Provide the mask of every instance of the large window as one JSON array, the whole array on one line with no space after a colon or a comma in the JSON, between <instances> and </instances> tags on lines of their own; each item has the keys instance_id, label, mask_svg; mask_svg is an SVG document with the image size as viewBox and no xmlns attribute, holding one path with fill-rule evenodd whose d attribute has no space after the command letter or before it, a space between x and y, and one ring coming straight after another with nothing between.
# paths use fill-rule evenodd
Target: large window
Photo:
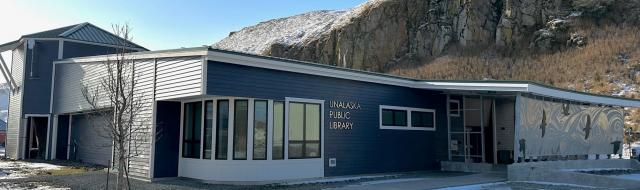
<instances>
[{"instance_id":1,"label":"large window","mask_svg":"<svg viewBox=\"0 0 640 190\"><path fill-rule=\"evenodd\" d=\"M248 100L235 100L234 112L233 145L233 160L243 160L247 159L247 149L248 117Z\"/></svg>"},{"instance_id":2,"label":"large window","mask_svg":"<svg viewBox=\"0 0 640 190\"><path fill-rule=\"evenodd\" d=\"M289 158L295 159L296 158L319 158L321 154L320 140L321 112L320 104L304 103L295 103L293 102L289 104L289 137L288 144L289 142L288 152Z\"/></svg>"},{"instance_id":3,"label":"large window","mask_svg":"<svg viewBox=\"0 0 640 190\"><path fill-rule=\"evenodd\" d=\"M205 114L204 137L203 142L204 140L203 158L206 159L211 159L212 153L212 147L213 117L213 101L205 101Z\"/></svg>"},{"instance_id":4,"label":"large window","mask_svg":"<svg viewBox=\"0 0 640 190\"><path fill-rule=\"evenodd\" d=\"M274 160L280 160L284 158L284 106L284 102L274 102L273 105L273 136L272 159Z\"/></svg>"},{"instance_id":5,"label":"large window","mask_svg":"<svg viewBox=\"0 0 640 190\"><path fill-rule=\"evenodd\" d=\"M436 127L435 122L435 110L430 109L414 108L407 107L387 106L380 106L380 129L389 129L412 130L435 130Z\"/></svg>"},{"instance_id":6,"label":"large window","mask_svg":"<svg viewBox=\"0 0 640 190\"><path fill-rule=\"evenodd\" d=\"M254 119L253 139L254 137L253 144L253 160L267 160L267 138L268 132L267 134L268 114L268 104L266 100L255 100L254 103Z\"/></svg>"},{"instance_id":7,"label":"large window","mask_svg":"<svg viewBox=\"0 0 640 190\"><path fill-rule=\"evenodd\" d=\"M184 113L183 118L183 139L182 156L186 158L200 158L201 123L202 111L202 102L193 102L189 103L185 103L183 113Z\"/></svg>"},{"instance_id":8,"label":"large window","mask_svg":"<svg viewBox=\"0 0 640 190\"><path fill-rule=\"evenodd\" d=\"M228 135L229 117L229 100L217 100L216 129L216 154L215 158L219 160L226 160L227 158Z\"/></svg>"},{"instance_id":9,"label":"large window","mask_svg":"<svg viewBox=\"0 0 640 190\"><path fill-rule=\"evenodd\" d=\"M322 104L318 102L301 99L295 99L290 102L274 101L272 105L270 100L246 98L218 98L189 102L183 102L182 119L182 131L181 157L185 158L225 160L265 160L269 159L276 160L314 158L321 158ZM417 120L415 126L425 124L422 128L427 128L428 118ZM411 112L404 111L404 123L411 122ZM417 118L423 116L412 116ZM417 112L413 114L421 114Z\"/></svg>"}]
</instances>

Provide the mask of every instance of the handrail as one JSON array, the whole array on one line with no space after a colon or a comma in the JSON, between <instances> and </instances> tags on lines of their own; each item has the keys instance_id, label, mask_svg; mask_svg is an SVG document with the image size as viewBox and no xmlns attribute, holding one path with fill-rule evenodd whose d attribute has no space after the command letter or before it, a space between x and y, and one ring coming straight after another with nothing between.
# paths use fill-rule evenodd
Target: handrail
<instances>
[{"instance_id":1,"label":"handrail","mask_svg":"<svg viewBox=\"0 0 640 190\"><path fill-rule=\"evenodd\" d=\"M5 80L9 85L11 91L13 92L13 91L18 89L18 87L9 70L1 54L0 55L0 71L1 71L3 75Z\"/></svg>"}]
</instances>

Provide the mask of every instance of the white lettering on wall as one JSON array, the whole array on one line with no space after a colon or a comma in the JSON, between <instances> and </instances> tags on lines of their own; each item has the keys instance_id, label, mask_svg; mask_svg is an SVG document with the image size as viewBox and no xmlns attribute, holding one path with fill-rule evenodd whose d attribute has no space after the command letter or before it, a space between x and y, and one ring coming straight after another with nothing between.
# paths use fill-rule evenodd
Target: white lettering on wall
<instances>
[{"instance_id":1,"label":"white lettering on wall","mask_svg":"<svg viewBox=\"0 0 640 190\"><path fill-rule=\"evenodd\" d=\"M359 102L349 101L338 101L332 100L334 101L330 101L329 105L331 109L329 112L329 118L331 119L329 127L330 129L339 130L351 130L354 126L353 122L350 121L351 117L351 111L360 110L361 106Z\"/></svg>"}]
</instances>

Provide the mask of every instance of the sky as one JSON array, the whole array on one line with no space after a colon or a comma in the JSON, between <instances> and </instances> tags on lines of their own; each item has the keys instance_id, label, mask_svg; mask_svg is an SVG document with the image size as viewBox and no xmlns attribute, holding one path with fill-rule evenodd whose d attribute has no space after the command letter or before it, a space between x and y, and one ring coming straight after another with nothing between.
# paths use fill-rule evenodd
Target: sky
<instances>
[{"instance_id":1,"label":"sky","mask_svg":"<svg viewBox=\"0 0 640 190\"><path fill-rule=\"evenodd\" d=\"M152 1L132 0L105 0L101 1L93 0L89 1L85 0L0 0L0 13L2 17L0 26L0 44L18 39L22 35L28 34L84 22L89 22L97 26L110 31L112 24L120 24L127 23L133 28L131 32L134 42L151 50L172 49L184 47L192 47L212 44L227 36L230 32L271 19L289 16L315 10L342 10L352 8L366 1L364 0L232 0L227 1L219 0L156 0Z\"/></svg>"},{"instance_id":2,"label":"sky","mask_svg":"<svg viewBox=\"0 0 640 190\"><path fill-rule=\"evenodd\" d=\"M131 35L134 42L151 50L159 50L210 45L224 38L230 33L266 20L290 16L316 10L345 10L356 6L365 2L366 0L227 0L146 0L44 0L0 0L0 44L19 39L23 35L34 33L85 22L89 22L108 31L112 31L112 24L127 24L132 28ZM1 53L4 59L10 66L11 55L9 51ZM0 83L5 82L4 78L0 77Z\"/></svg>"}]
</instances>

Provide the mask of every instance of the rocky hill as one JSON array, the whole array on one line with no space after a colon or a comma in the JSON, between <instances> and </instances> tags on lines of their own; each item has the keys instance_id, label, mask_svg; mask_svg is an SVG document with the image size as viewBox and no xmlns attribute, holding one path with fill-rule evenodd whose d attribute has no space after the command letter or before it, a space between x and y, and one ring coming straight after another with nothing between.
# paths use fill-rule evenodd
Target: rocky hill
<instances>
[{"instance_id":1,"label":"rocky hill","mask_svg":"<svg viewBox=\"0 0 640 190\"><path fill-rule=\"evenodd\" d=\"M228 37L212 45L218 48L272 56L296 59L358 69L390 73L412 77L430 79L504 79L531 80L574 90L629 97L638 97L640 70L640 0L371 0L352 9L339 11L318 11L262 22L231 33ZM638 119L632 122L640 122L640 113Z\"/></svg>"},{"instance_id":2,"label":"rocky hill","mask_svg":"<svg viewBox=\"0 0 640 190\"><path fill-rule=\"evenodd\" d=\"M443 1L439 0L372 0L350 10L342 11L317 11L263 22L232 33L228 37L212 45L218 48L282 57L298 59L367 70L382 71L399 63L420 63L443 54L447 47L453 46L474 47L492 45L499 47L516 48L534 46L544 51L557 49L556 44L564 44L571 36L567 33L554 39L554 32L567 29L566 19L573 17L590 16L596 14L606 15L613 8L634 9L635 12L624 10L627 14L615 22L638 22L637 7L616 7L615 5L634 4L629 1L599 0L480 0L476 1L462 0ZM569 45L579 45L580 36L573 36L575 42Z\"/></svg>"},{"instance_id":3,"label":"rocky hill","mask_svg":"<svg viewBox=\"0 0 640 190\"><path fill-rule=\"evenodd\" d=\"M316 11L294 16L266 21L231 33L228 37L212 45L217 48L310 61L339 66L373 71L388 72L422 78L439 79L511 79L534 80L562 87L580 90L592 90L579 83L596 76L624 82L636 79L629 70L633 65L621 68L609 62L619 62L622 56L625 63L634 63L634 53L638 46L634 42L638 30L636 26L640 21L640 0L449 0L371 0L350 10L336 11ZM559 72L563 69L598 67L603 71L588 69L568 75L560 73L530 76L533 70L526 71L530 66L545 70L544 63ZM567 55L577 56L602 50L606 44L617 46L597 58L584 55L577 65L558 58ZM609 73L613 71L618 75L622 70L629 75L621 76L613 76ZM567 62L559 69L559 63L548 63L547 61ZM472 67L480 70L469 70L464 67ZM614 38L620 39L621 43L617 43ZM571 77L566 80L559 76Z\"/></svg>"}]
</instances>

